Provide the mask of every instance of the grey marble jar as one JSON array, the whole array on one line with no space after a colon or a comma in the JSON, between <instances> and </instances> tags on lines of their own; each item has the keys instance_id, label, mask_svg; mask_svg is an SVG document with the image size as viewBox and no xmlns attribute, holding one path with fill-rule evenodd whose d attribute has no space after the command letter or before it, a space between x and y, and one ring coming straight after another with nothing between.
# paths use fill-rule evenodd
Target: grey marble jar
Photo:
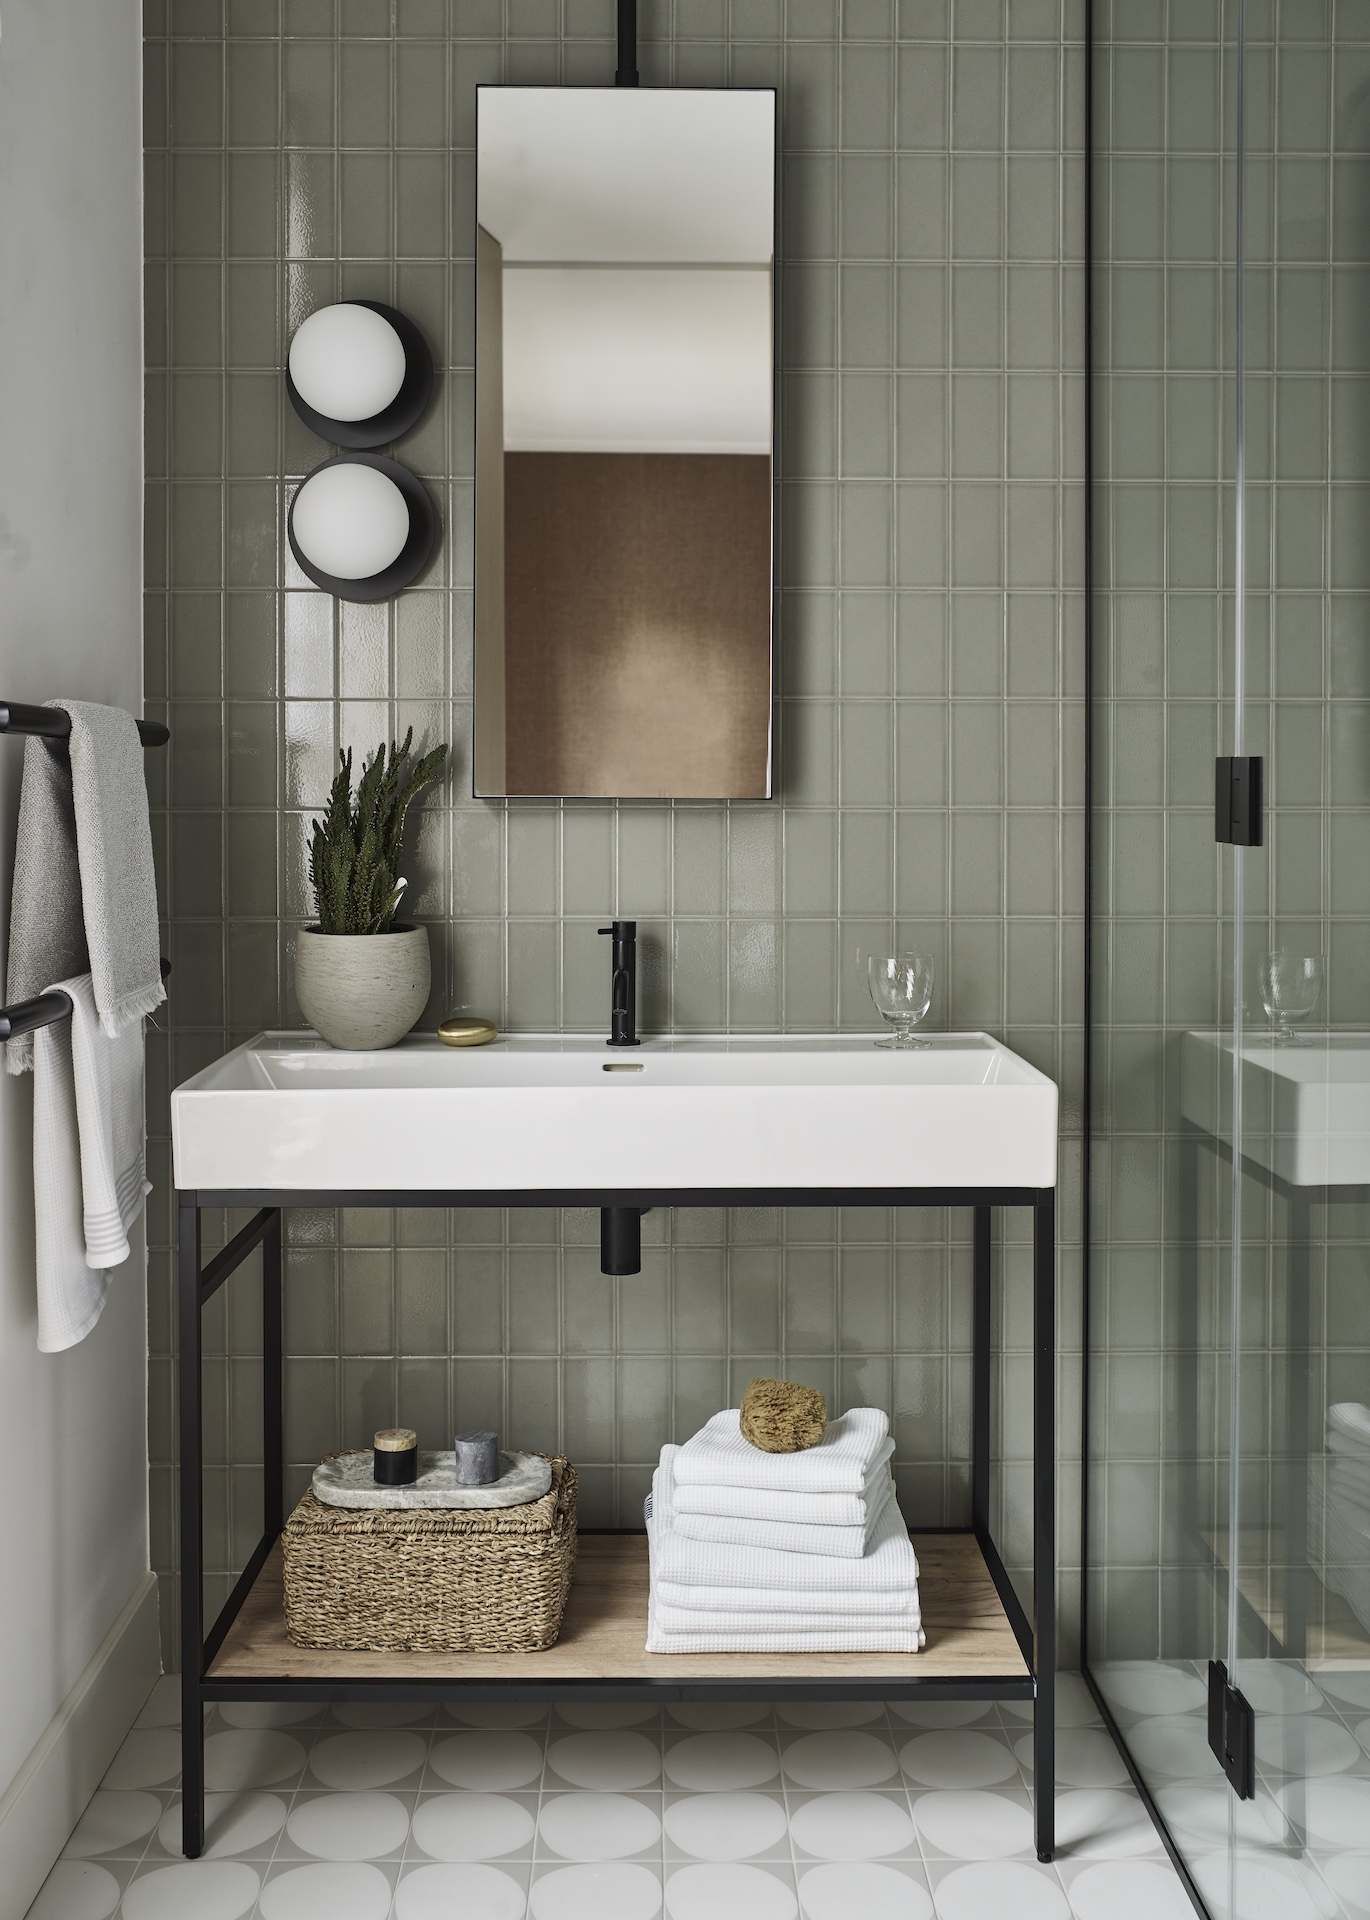
<instances>
[{"instance_id":1,"label":"grey marble jar","mask_svg":"<svg viewBox=\"0 0 1370 1920\"><path fill-rule=\"evenodd\" d=\"M337 1048L349 1050L383 1049L394 1045L413 1027L426 1005L430 988L430 955L427 928L401 925L382 935L328 935L315 928L302 930L297 939L294 968L296 996L306 1018L321 1037Z\"/></svg>"}]
</instances>

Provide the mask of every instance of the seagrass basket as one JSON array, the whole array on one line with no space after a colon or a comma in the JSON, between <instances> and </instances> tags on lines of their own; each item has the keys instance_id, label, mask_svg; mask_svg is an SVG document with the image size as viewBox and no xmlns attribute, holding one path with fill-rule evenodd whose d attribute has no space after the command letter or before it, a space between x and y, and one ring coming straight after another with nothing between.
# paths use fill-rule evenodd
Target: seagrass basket
<instances>
[{"instance_id":1,"label":"seagrass basket","mask_svg":"<svg viewBox=\"0 0 1370 1920\"><path fill-rule=\"evenodd\" d=\"M490 1510L348 1509L328 1506L307 1491L283 1530L285 1618L288 1637L296 1645L315 1649L516 1652L547 1648L557 1641L575 1566L576 1538L576 1471L564 1457L551 1457L552 1485L546 1496L522 1506Z\"/></svg>"}]
</instances>

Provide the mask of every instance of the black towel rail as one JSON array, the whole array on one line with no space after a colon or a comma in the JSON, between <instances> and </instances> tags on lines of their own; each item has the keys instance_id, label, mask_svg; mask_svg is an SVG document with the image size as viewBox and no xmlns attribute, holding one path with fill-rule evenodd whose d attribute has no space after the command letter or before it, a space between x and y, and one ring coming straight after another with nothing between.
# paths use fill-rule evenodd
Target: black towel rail
<instances>
[{"instance_id":1,"label":"black towel rail","mask_svg":"<svg viewBox=\"0 0 1370 1920\"><path fill-rule=\"evenodd\" d=\"M0 1010L0 1043L69 1018L72 1012L72 1001L65 992L52 991ZM161 975L164 981L171 974L171 963L163 956L160 960Z\"/></svg>"},{"instance_id":2,"label":"black towel rail","mask_svg":"<svg viewBox=\"0 0 1370 1920\"><path fill-rule=\"evenodd\" d=\"M35 735L55 741L66 741L70 735L70 717L63 709L0 701L0 734ZM164 746L169 740L169 728L163 723L138 719L136 723L143 746Z\"/></svg>"}]
</instances>

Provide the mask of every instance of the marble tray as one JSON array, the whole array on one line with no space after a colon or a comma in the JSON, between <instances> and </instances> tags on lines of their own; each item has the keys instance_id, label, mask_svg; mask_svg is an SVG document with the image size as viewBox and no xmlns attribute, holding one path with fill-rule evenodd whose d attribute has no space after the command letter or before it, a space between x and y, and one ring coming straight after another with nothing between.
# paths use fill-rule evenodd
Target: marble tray
<instances>
[{"instance_id":1,"label":"marble tray","mask_svg":"<svg viewBox=\"0 0 1370 1920\"><path fill-rule=\"evenodd\" d=\"M501 1472L499 1480L475 1488L456 1483L453 1451L420 1452L418 1477L413 1484L396 1487L377 1486L373 1477L373 1454L370 1448L336 1456L315 1468L312 1484L315 1496L325 1504L346 1508L431 1509L493 1509L527 1504L545 1495L551 1487L550 1461L538 1453L500 1451Z\"/></svg>"}]
</instances>

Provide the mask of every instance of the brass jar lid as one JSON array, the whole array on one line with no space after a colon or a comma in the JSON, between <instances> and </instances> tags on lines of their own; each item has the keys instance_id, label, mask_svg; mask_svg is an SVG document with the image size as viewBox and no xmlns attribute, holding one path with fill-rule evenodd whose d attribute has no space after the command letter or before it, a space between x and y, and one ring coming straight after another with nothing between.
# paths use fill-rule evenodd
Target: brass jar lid
<instances>
[{"instance_id":1,"label":"brass jar lid","mask_svg":"<svg viewBox=\"0 0 1370 1920\"><path fill-rule=\"evenodd\" d=\"M414 1430L401 1428L378 1430L374 1436L374 1450L379 1452L394 1453L414 1450L417 1446L417 1434Z\"/></svg>"},{"instance_id":2,"label":"brass jar lid","mask_svg":"<svg viewBox=\"0 0 1370 1920\"><path fill-rule=\"evenodd\" d=\"M464 1015L455 1015L443 1021L437 1029L438 1036L444 1044L455 1047L476 1046L488 1043L497 1037L497 1029L493 1023L479 1017Z\"/></svg>"}]
</instances>

